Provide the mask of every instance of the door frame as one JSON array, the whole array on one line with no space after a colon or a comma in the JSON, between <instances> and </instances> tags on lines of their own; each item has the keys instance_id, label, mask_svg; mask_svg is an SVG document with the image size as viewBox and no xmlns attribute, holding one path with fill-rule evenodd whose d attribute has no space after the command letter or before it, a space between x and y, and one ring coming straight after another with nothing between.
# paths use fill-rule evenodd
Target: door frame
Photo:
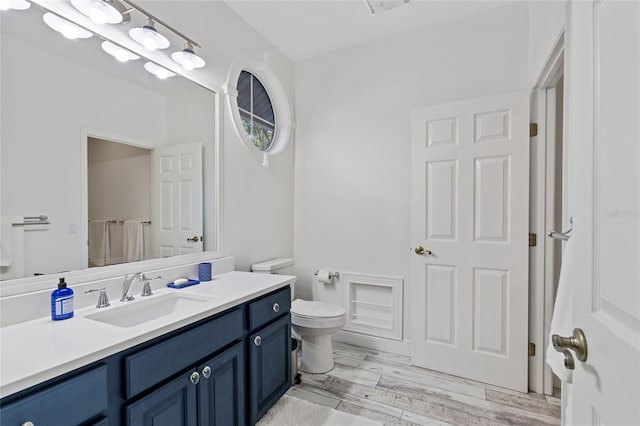
<instances>
[{"instance_id":1,"label":"door frame","mask_svg":"<svg viewBox=\"0 0 640 426\"><path fill-rule=\"evenodd\" d=\"M537 136L531 138L530 155L530 232L537 235L537 245L529 250L529 341L535 345L535 356L529 356L529 390L538 393L553 394L553 377L551 369L545 362L545 358L555 297L553 242L545 235L552 230L560 230L563 224L555 224L554 211L555 211L554 190L556 179L555 171L556 125L555 86L564 75L564 37L565 31L563 27L532 90L531 101L531 123L537 123ZM566 183L563 183L562 199L563 209L563 223L567 202ZM567 156L563 155L563 175L568 172ZM563 153L567 153L567 148L563 137Z\"/></svg>"}]
</instances>

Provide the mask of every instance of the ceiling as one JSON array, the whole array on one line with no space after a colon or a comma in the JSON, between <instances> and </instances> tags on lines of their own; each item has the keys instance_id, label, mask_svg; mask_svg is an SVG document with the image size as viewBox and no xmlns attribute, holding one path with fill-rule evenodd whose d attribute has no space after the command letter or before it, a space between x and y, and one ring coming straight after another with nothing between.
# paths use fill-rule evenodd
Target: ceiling
<instances>
[{"instance_id":1,"label":"ceiling","mask_svg":"<svg viewBox=\"0 0 640 426\"><path fill-rule=\"evenodd\" d=\"M403 6L372 15L364 0L225 0L226 4L261 35L294 62L397 34L480 13L510 3L507 1L486 1L414 0Z\"/></svg>"}]
</instances>

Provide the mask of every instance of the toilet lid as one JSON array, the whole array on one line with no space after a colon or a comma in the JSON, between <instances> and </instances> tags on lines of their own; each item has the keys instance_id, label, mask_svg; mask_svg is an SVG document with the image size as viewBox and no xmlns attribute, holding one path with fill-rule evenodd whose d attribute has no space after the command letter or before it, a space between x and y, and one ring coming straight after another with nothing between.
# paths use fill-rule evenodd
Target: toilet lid
<instances>
[{"instance_id":1,"label":"toilet lid","mask_svg":"<svg viewBox=\"0 0 640 426\"><path fill-rule=\"evenodd\" d=\"M345 315L345 309L337 305L315 301L306 301L301 299L297 299L292 302L291 309L291 314L300 317L319 318L331 318L343 316Z\"/></svg>"}]
</instances>

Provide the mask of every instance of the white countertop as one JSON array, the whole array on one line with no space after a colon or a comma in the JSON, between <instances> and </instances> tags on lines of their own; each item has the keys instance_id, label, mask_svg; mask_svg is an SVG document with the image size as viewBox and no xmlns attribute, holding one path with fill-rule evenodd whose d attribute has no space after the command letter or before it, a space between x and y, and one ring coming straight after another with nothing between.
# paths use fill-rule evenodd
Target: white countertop
<instances>
[{"instance_id":1,"label":"white countertop","mask_svg":"<svg viewBox=\"0 0 640 426\"><path fill-rule=\"evenodd\" d=\"M93 307L76 310L73 318L60 321L52 321L49 316L5 327L0 329L0 398L4 397L119 352L230 308L293 283L296 277L291 276L253 273L235 271L214 276L211 281L179 289L165 289L154 291L154 295L147 298L136 296L136 301L122 302L112 297L111 306L100 309ZM196 310L180 311L132 327L124 328L85 318L89 314L106 311L127 304L141 303L168 292L175 292L212 297Z\"/></svg>"}]
</instances>

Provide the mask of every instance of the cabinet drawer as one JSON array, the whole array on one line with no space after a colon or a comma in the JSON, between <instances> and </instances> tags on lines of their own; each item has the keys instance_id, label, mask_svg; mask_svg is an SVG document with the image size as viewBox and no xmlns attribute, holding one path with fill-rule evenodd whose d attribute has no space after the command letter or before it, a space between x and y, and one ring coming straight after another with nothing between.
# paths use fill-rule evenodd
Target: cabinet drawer
<instances>
[{"instance_id":1,"label":"cabinet drawer","mask_svg":"<svg viewBox=\"0 0 640 426\"><path fill-rule=\"evenodd\" d=\"M291 304L290 287L288 286L264 298L249 304L249 326L251 330L261 326L282 315L290 311Z\"/></svg>"},{"instance_id":2,"label":"cabinet drawer","mask_svg":"<svg viewBox=\"0 0 640 426\"><path fill-rule=\"evenodd\" d=\"M125 375L125 391L127 400L179 371L191 367L195 363L235 340L239 339L243 334L243 309L238 308L211 321L134 354L125 357L124 361Z\"/></svg>"},{"instance_id":3,"label":"cabinet drawer","mask_svg":"<svg viewBox=\"0 0 640 426\"><path fill-rule=\"evenodd\" d=\"M107 368L105 364L97 368L70 378L0 408L0 424L4 426L17 426L29 421L36 425L76 425L84 422L106 410L108 406L107 381Z\"/></svg>"}]
</instances>

